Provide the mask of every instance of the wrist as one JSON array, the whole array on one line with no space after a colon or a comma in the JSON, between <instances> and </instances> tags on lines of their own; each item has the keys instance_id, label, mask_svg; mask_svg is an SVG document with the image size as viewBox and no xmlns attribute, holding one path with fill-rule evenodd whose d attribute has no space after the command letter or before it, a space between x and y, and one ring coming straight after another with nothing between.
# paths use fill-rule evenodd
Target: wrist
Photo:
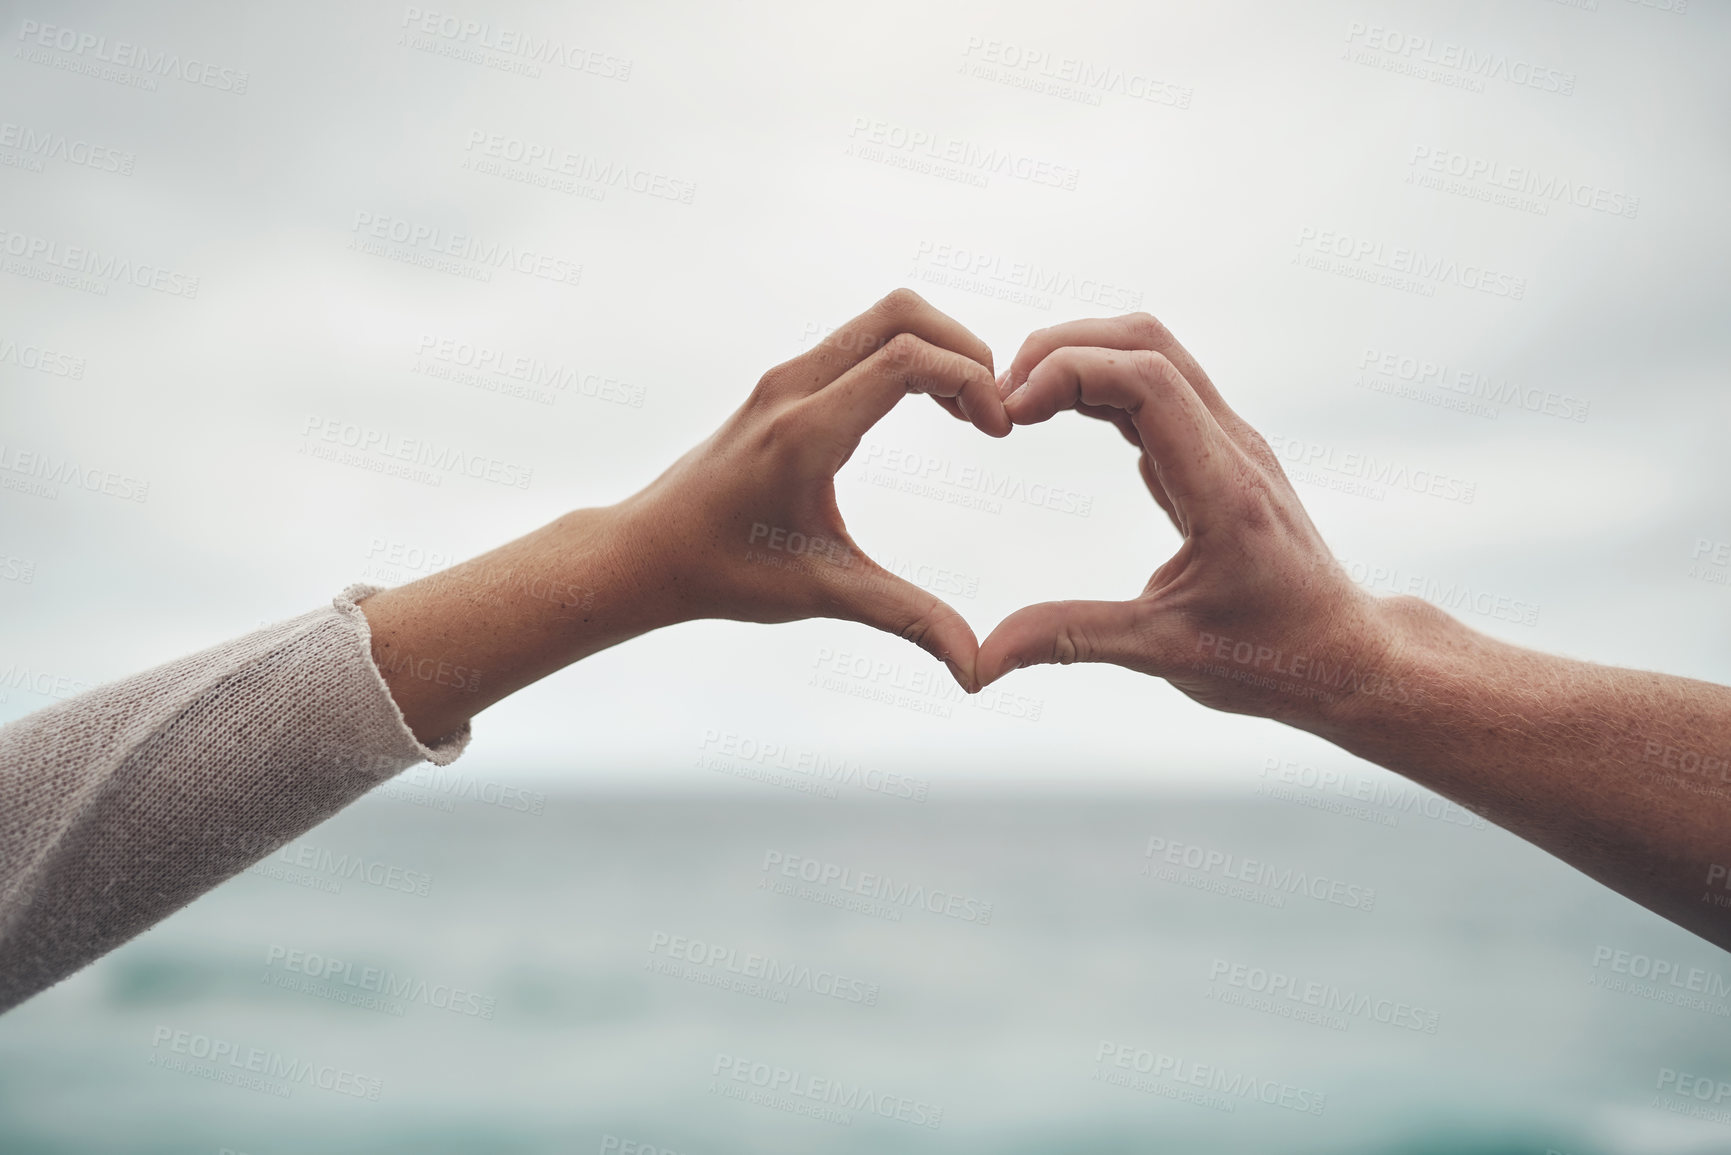
<instances>
[{"instance_id":1,"label":"wrist","mask_svg":"<svg viewBox=\"0 0 1731 1155\"><path fill-rule=\"evenodd\" d=\"M1404 596L1367 597L1343 645L1344 669L1334 693L1323 699L1317 714L1301 727L1350 750L1367 733L1383 731L1391 722L1412 717L1433 696L1438 678L1444 675L1450 635L1463 629L1454 619L1422 599Z\"/></svg>"},{"instance_id":2,"label":"wrist","mask_svg":"<svg viewBox=\"0 0 1731 1155\"><path fill-rule=\"evenodd\" d=\"M600 647L593 644L605 637L605 646L698 616L688 610L691 581L676 568L676 551L653 511L636 497L611 506L582 509L565 514L547 527L560 570L574 575L572 593L581 599L566 620L589 653Z\"/></svg>"}]
</instances>

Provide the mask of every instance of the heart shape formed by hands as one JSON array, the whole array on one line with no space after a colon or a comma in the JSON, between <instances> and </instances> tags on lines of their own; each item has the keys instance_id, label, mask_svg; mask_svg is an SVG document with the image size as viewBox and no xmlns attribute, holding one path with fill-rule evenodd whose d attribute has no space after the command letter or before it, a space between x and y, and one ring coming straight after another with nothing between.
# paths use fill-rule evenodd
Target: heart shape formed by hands
<instances>
[{"instance_id":1,"label":"heart shape formed by hands","mask_svg":"<svg viewBox=\"0 0 1731 1155\"><path fill-rule=\"evenodd\" d=\"M1201 368L1158 321L1144 313L1066 323L1031 333L1004 374L993 377L991 351L978 337L910 291L898 290L800 356L767 371L740 410L637 497L672 548L654 570L666 575L662 595L680 615L778 623L818 616L855 620L911 640L944 661L962 687L972 693L1015 669L1040 662L1109 661L1168 679L1191 695L1220 708L1267 714L1266 693L1249 678L1222 677L1197 657L1224 637L1256 657L1312 645L1362 598L1315 531L1267 443L1227 405ZM926 392L954 416L997 438L1070 409L1111 423L1140 451L1139 470L1149 491L1185 540L1136 597L1123 601L1065 601L1029 605L1009 615L981 644L960 614L940 598L876 565L852 540L836 503L834 478L867 433L903 396Z\"/></svg>"}]
</instances>

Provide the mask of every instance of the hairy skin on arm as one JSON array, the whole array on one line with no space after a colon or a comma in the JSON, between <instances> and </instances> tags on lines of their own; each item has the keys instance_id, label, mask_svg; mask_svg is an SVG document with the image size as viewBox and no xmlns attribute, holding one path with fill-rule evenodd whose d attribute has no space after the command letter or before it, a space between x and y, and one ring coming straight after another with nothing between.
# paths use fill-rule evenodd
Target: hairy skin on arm
<instances>
[{"instance_id":1,"label":"hairy skin on arm","mask_svg":"<svg viewBox=\"0 0 1731 1155\"><path fill-rule=\"evenodd\" d=\"M983 685L1028 664L1102 660L1161 677L1206 706L1280 721L1311 732L1441 794L1539 846L1613 889L1720 946L1731 950L1731 783L1692 780L1653 751L1693 752L1697 762L1731 752L1731 689L1711 683L1554 657L1491 639L1416 598L1377 598L1356 587L1322 540L1267 443L1227 405L1202 368L1154 317L1136 314L1062 325L1032 334L998 384L1016 425L1039 423L1068 408L1112 422L1138 451L1142 480L1184 539L1138 597L1122 602L1058 602L1026 607L1004 620L981 645L978 668Z\"/></svg>"},{"instance_id":2,"label":"hairy skin on arm","mask_svg":"<svg viewBox=\"0 0 1731 1155\"><path fill-rule=\"evenodd\" d=\"M1406 700L1346 700L1306 728L1365 759L1379 763L1471 808L1620 893L1720 946L1731 950L1731 796L1731 784L1714 779L1699 781L1666 765L1666 750L1710 758L1731 752L1731 689L1713 683L1562 658L1507 644L1474 631L1418 599L1396 598L1380 607L1391 644L1385 661L1396 679L1410 687Z\"/></svg>"}]
</instances>

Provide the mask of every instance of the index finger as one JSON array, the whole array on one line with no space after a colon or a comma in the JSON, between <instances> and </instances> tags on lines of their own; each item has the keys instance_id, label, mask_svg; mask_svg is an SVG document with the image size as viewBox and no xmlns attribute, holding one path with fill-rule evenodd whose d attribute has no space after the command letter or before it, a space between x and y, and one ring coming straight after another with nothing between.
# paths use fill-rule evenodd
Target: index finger
<instances>
[{"instance_id":1,"label":"index finger","mask_svg":"<svg viewBox=\"0 0 1731 1155\"><path fill-rule=\"evenodd\" d=\"M805 396L834 381L904 332L979 363L991 374L993 366L991 350L986 343L960 323L940 311L910 289L897 288L866 311L832 332L788 367L799 366L796 389Z\"/></svg>"},{"instance_id":2,"label":"index finger","mask_svg":"<svg viewBox=\"0 0 1731 1155\"><path fill-rule=\"evenodd\" d=\"M1070 345L1125 350L1145 349L1157 352L1171 362L1221 426L1235 433L1250 427L1227 404L1198 362L1191 356L1164 325L1148 313L1140 312L1117 317L1076 320L1033 332L1026 339L1010 365L1002 388L1006 394L1021 385L1035 366L1056 350Z\"/></svg>"},{"instance_id":3,"label":"index finger","mask_svg":"<svg viewBox=\"0 0 1731 1155\"><path fill-rule=\"evenodd\" d=\"M1067 347L1054 350L1029 371L1022 386L1004 402L1014 425L1041 423L1063 410L1107 406L1125 412L1168 495L1180 513L1231 489L1241 454L1183 374L1162 354L1148 350Z\"/></svg>"}]
</instances>

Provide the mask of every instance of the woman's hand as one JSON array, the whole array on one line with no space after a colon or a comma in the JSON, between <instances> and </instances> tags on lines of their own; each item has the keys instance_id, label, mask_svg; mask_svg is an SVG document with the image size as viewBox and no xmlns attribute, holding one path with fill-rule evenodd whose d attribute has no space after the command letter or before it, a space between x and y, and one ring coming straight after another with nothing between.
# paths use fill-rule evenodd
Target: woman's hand
<instances>
[{"instance_id":1,"label":"woman's hand","mask_svg":"<svg viewBox=\"0 0 1731 1155\"><path fill-rule=\"evenodd\" d=\"M738 411L643 491L612 507L580 510L472 560L407 585L372 595L360 604L371 628L373 655L412 732L428 743L450 734L486 706L579 659L655 628L704 617L771 623L821 616L858 621L911 640L946 663L965 690L978 690L976 636L958 613L935 596L877 566L853 543L835 502L834 477L867 431L910 391L930 394L947 410L993 436L1007 436L1012 426L993 380L991 353L983 341L908 290L897 290L808 352L767 372Z\"/></svg>"},{"instance_id":2,"label":"woman's hand","mask_svg":"<svg viewBox=\"0 0 1731 1155\"><path fill-rule=\"evenodd\" d=\"M867 432L907 393L928 393L953 414L996 438L1012 429L994 382L990 350L983 341L909 290L896 290L810 351L767 372L744 403L711 437L688 453L646 489L616 508L624 515L669 608L682 620L708 618L781 623L819 616L857 621L910 640L946 663L965 690L977 691L975 634L959 614L939 598L879 567L852 541L836 503L834 478Z\"/></svg>"}]
</instances>

